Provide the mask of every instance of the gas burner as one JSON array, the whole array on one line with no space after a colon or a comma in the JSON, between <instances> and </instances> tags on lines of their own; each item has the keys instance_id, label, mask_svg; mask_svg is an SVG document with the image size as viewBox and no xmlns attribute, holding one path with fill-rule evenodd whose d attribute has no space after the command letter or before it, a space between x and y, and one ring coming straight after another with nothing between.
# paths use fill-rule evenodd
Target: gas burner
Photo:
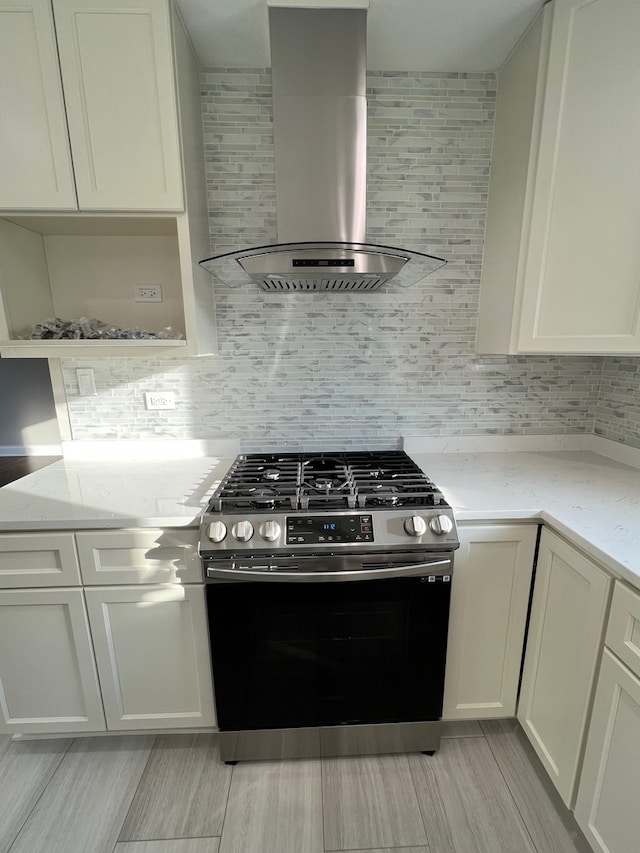
<instances>
[{"instance_id":1,"label":"gas burner","mask_svg":"<svg viewBox=\"0 0 640 853\"><path fill-rule=\"evenodd\" d=\"M371 501L371 505L382 506L395 506L402 505L400 500L401 494L401 489L384 483L373 483L369 485L374 490L374 496Z\"/></svg>"},{"instance_id":2,"label":"gas burner","mask_svg":"<svg viewBox=\"0 0 640 853\"><path fill-rule=\"evenodd\" d=\"M377 497L372 497L366 501L366 507L370 509L373 508L383 508L387 507L392 508L401 508L405 503L397 496L375 496Z\"/></svg>"},{"instance_id":3,"label":"gas burner","mask_svg":"<svg viewBox=\"0 0 640 853\"><path fill-rule=\"evenodd\" d=\"M280 470L273 468L269 468L264 470L262 474L263 479L270 481L276 481L280 479L281 475Z\"/></svg>"},{"instance_id":4,"label":"gas burner","mask_svg":"<svg viewBox=\"0 0 640 853\"><path fill-rule=\"evenodd\" d=\"M336 487L335 481L329 477L318 477L308 483L315 488L327 490L328 491Z\"/></svg>"},{"instance_id":5,"label":"gas burner","mask_svg":"<svg viewBox=\"0 0 640 853\"><path fill-rule=\"evenodd\" d=\"M318 457L310 457L302 462L305 475L310 471L316 473L328 471L334 472L340 469L344 469L344 461L334 457L329 457L322 456Z\"/></svg>"},{"instance_id":6,"label":"gas burner","mask_svg":"<svg viewBox=\"0 0 640 853\"><path fill-rule=\"evenodd\" d=\"M244 489L240 489L237 494L241 497L251 496L252 497L259 498L277 496L278 492L276 490L266 487L259 488L257 487L249 487Z\"/></svg>"},{"instance_id":7,"label":"gas burner","mask_svg":"<svg viewBox=\"0 0 640 853\"><path fill-rule=\"evenodd\" d=\"M315 473L311 478L303 482L303 486L320 492L327 493L344 490L348 485L348 482L342 474L338 475L322 475L316 476Z\"/></svg>"},{"instance_id":8,"label":"gas burner","mask_svg":"<svg viewBox=\"0 0 640 853\"><path fill-rule=\"evenodd\" d=\"M267 488L250 487L250 488L239 489L236 493L235 497L239 505L258 509L262 508L275 509L276 501L280 496L279 492L275 489Z\"/></svg>"}]
</instances>

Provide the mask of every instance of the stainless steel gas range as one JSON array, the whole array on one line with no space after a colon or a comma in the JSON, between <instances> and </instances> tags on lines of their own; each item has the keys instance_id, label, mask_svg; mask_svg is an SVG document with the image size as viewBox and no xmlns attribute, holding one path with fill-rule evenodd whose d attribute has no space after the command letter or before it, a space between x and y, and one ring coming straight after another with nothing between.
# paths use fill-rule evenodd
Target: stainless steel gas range
<instances>
[{"instance_id":1,"label":"stainless steel gas range","mask_svg":"<svg viewBox=\"0 0 640 853\"><path fill-rule=\"evenodd\" d=\"M200 550L205 574L215 695L223 760L416 751L433 752L439 745L453 555L459 544L453 512L436 486L405 453L391 451L300 454L251 454L238 456L212 498L201 522Z\"/></svg>"}]
</instances>

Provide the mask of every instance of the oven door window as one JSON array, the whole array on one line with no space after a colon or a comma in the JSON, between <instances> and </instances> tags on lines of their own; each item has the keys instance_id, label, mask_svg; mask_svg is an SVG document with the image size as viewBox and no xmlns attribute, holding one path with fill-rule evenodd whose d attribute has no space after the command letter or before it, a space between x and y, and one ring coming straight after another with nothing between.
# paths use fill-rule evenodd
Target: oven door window
<instances>
[{"instance_id":1,"label":"oven door window","mask_svg":"<svg viewBox=\"0 0 640 853\"><path fill-rule=\"evenodd\" d=\"M363 723L433 720L441 717L450 591L449 582L418 577L364 582L314 583L231 583L206 585L218 723L222 731Z\"/></svg>"}]
</instances>

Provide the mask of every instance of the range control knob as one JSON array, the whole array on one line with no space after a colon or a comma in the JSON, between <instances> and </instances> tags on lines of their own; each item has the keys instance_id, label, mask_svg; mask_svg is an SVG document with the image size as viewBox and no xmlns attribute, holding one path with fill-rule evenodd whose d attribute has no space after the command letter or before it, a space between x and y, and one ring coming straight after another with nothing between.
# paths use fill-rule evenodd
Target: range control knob
<instances>
[{"instance_id":1,"label":"range control knob","mask_svg":"<svg viewBox=\"0 0 640 853\"><path fill-rule=\"evenodd\" d=\"M419 516L414 516L407 518L404 522L404 528L406 533L411 536L420 537L426 533L427 527L423 518Z\"/></svg>"},{"instance_id":2,"label":"range control knob","mask_svg":"<svg viewBox=\"0 0 640 853\"><path fill-rule=\"evenodd\" d=\"M445 515L438 515L430 518L429 525L430 529L437 535L444 535L452 531L453 527L453 523L449 517Z\"/></svg>"},{"instance_id":3,"label":"range control knob","mask_svg":"<svg viewBox=\"0 0 640 853\"><path fill-rule=\"evenodd\" d=\"M254 530L253 526L249 520L241 520L232 525L232 534L235 539L240 542L247 542L252 538Z\"/></svg>"},{"instance_id":4,"label":"range control knob","mask_svg":"<svg viewBox=\"0 0 640 853\"><path fill-rule=\"evenodd\" d=\"M225 539L227 532L227 528L223 521L215 521L210 523L208 529L208 538L215 543L220 543Z\"/></svg>"},{"instance_id":5,"label":"range control knob","mask_svg":"<svg viewBox=\"0 0 640 853\"><path fill-rule=\"evenodd\" d=\"M280 524L274 520L268 520L261 524L259 528L259 535L265 540L269 542L273 542L279 539L281 531Z\"/></svg>"}]
</instances>

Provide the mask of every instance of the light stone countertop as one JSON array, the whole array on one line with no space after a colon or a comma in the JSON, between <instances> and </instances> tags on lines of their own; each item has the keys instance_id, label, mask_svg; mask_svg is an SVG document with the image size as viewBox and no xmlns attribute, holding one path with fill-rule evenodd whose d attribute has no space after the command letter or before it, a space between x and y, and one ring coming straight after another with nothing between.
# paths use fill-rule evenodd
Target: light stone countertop
<instances>
[{"instance_id":1,"label":"light stone countertop","mask_svg":"<svg viewBox=\"0 0 640 853\"><path fill-rule=\"evenodd\" d=\"M107 460L63 459L24 477L0 489L0 531L16 530L145 527L177 527L198 526L200 512L235 457L206 455L190 458L168 459L132 459L124 461Z\"/></svg>"},{"instance_id":2,"label":"light stone countertop","mask_svg":"<svg viewBox=\"0 0 640 853\"><path fill-rule=\"evenodd\" d=\"M458 521L538 520L548 524L617 576L640 588L640 470L590 451L539 451L533 452L429 453L411 452L411 456L436 483L452 506Z\"/></svg>"},{"instance_id":3,"label":"light stone countertop","mask_svg":"<svg viewBox=\"0 0 640 853\"><path fill-rule=\"evenodd\" d=\"M572 451L562 450L526 452L422 452L412 449L410 455L443 491L460 521L495 522L514 520L544 521L612 572L640 589L640 469L587 450ZM235 456L207 454L184 458L136 458L124 460L66 458L0 489L0 531L141 527L176 527L197 526L200 512Z\"/></svg>"}]
</instances>

